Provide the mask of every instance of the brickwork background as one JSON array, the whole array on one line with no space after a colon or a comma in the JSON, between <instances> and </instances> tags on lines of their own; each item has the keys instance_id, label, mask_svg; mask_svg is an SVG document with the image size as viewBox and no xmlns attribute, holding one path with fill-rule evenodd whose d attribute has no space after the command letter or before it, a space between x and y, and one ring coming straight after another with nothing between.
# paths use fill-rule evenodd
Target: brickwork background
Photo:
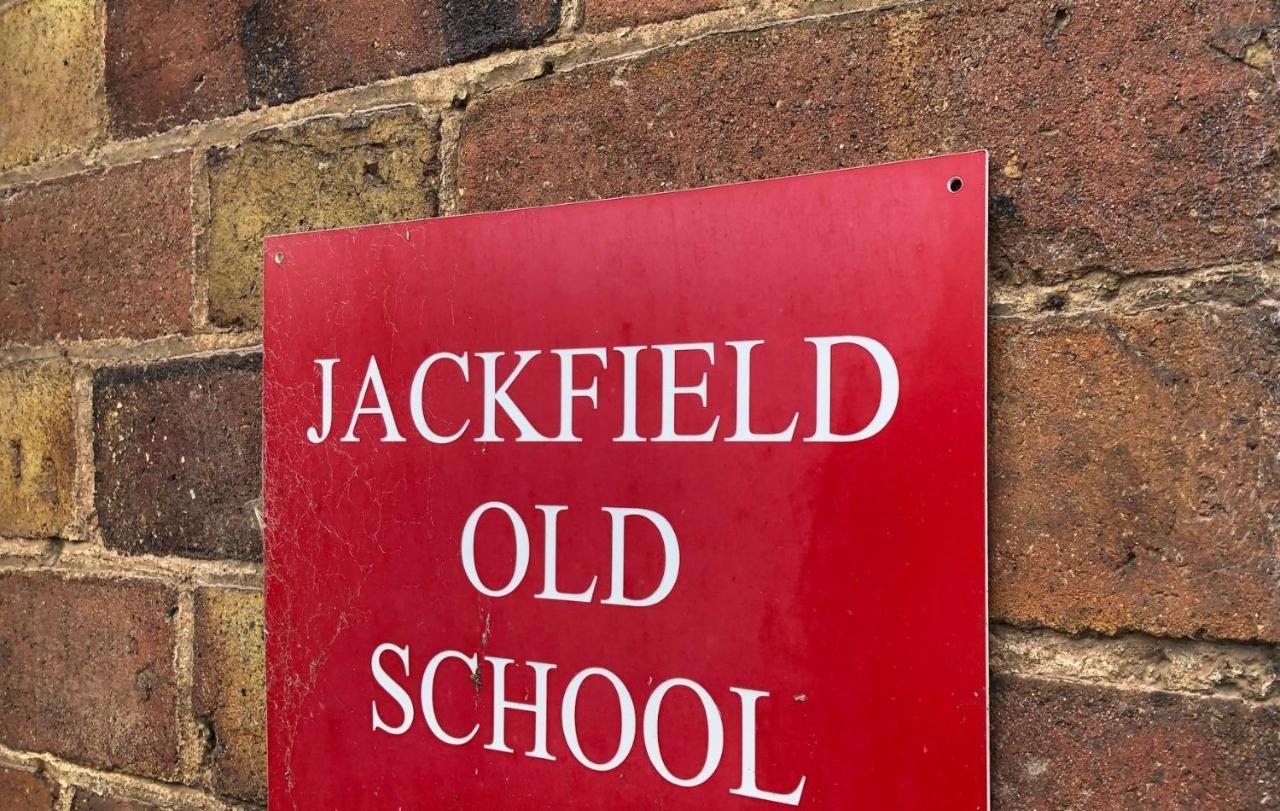
<instances>
[{"instance_id":1,"label":"brickwork background","mask_svg":"<svg viewBox=\"0 0 1280 811\"><path fill-rule=\"evenodd\" d=\"M986 147L991 150L991 574L994 800L1002 810L1280 809L1280 88L1273 46L1280 41L1280 0L504 0L306 0L0 0L0 809L114 810L256 808L265 798L260 500L260 240L263 234L680 188Z\"/></svg>"}]
</instances>

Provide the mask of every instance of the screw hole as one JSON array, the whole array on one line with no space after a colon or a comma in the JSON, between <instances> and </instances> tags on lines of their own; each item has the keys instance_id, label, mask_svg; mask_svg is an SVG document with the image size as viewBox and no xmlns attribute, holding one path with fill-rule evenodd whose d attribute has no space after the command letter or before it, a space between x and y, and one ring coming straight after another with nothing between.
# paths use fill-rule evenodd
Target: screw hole
<instances>
[{"instance_id":1,"label":"screw hole","mask_svg":"<svg viewBox=\"0 0 1280 811\"><path fill-rule=\"evenodd\" d=\"M948 180L947 185L948 190L953 193L959 192L963 187L963 182L961 178L957 177L953 177Z\"/></svg>"},{"instance_id":2,"label":"screw hole","mask_svg":"<svg viewBox=\"0 0 1280 811\"><path fill-rule=\"evenodd\" d=\"M276 264L282 264L284 260L284 256L283 252L277 251L274 255L274 260Z\"/></svg>"}]
</instances>

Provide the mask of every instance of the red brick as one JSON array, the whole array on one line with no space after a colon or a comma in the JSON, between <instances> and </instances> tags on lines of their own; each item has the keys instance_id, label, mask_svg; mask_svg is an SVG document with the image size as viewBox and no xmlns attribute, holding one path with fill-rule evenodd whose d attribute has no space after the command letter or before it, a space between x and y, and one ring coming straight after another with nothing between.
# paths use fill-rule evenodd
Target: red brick
<instances>
[{"instance_id":1,"label":"red brick","mask_svg":"<svg viewBox=\"0 0 1280 811\"><path fill-rule=\"evenodd\" d=\"M525 47L553 33L559 21L559 0L520 0L498 3L470 0L442 3L432 0L294 0L205 0L176 4L166 0L109 0L107 7L107 48L106 81L113 133L125 136L141 135L193 121L219 117L246 109L291 101L309 95L430 69L504 48Z\"/></svg>"},{"instance_id":2,"label":"red brick","mask_svg":"<svg viewBox=\"0 0 1280 811\"><path fill-rule=\"evenodd\" d=\"M24 751L49 752L88 766L165 778L174 775L177 752L173 617L177 609L177 594L169 587L145 581L116 581L92 578L68 580L49 574L0 572L0 728L0 744Z\"/></svg>"},{"instance_id":3,"label":"red brick","mask_svg":"<svg viewBox=\"0 0 1280 811\"><path fill-rule=\"evenodd\" d=\"M996 272L1010 279L1058 279L1104 266L1122 272L1164 270L1273 256L1275 227L1267 221L1280 187L1273 160L1280 130L1280 93L1272 76L1244 63L1245 44L1280 20L1276 4L1239 0L1208 4L1174 0L1086 0L1064 6L1060 17L1046 4L974 0L947 1L707 39L637 58L569 71L481 97L464 120L457 177L466 211L534 205L713 184L985 147L993 151L992 259Z\"/></svg>"},{"instance_id":4,"label":"red brick","mask_svg":"<svg viewBox=\"0 0 1280 811\"><path fill-rule=\"evenodd\" d=\"M261 534L254 508L261 492L261 358L257 355L226 355L137 366L106 368L95 373L93 405L95 425L95 497L98 521L106 546L131 554L173 554L201 558L261 559Z\"/></svg>"},{"instance_id":5,"label":"red brick","mask_svg":"<svg viewBox=\"0 0 1280 811\"><path fill-rule=\"evenodd\" d=\"M0 807L8 811L56 811L60 788L38 769L25 769L0 766Z\"/></svg>"},{"instance_id":6,"label":"red brick","mask_svg":"<svg viewBox=\"0 0 1280 811\"><path fill-rule=\"evenodd\" d=\"M1276 807L1280 793L1280 709L1239 701L1127 690L1004 676L994 682L992 699L993 807L999 811L1111 811L1160 809L1164 811L1257 811Z\"/></svg>"},{"instance_id":7,"label":"red brick","mask_svg":"<svg viewBox=\"0 0 1280 811\"><path fill-rule=\"evenodd\" d=\"M151 336L185 331L191 327L192 288L191 181L189 155L182 154L14 190L0 200L0 319L0 342L38 343L59 338L80 339Z\"/></svg>"},{"instance_id":8,"label":"red brick","mask_svg":"<svg viewBox=\"0 0 1280 811\"><path fill-rule=\"evenodd\" d=\"M1138 629L1161 635L1280 640L1280 592L1277 588L1275 516L1280 509L1280 393L1280 327L1268 313L1230 308L1189 307L1134 316L1094 316L1001 321L993 327L991 462L992 613L1012 623L1047 625L1072 631Z\"/></svg>"},{"instance_id":9,"label":"red brick","mask_svg":"<svg viewBox=\"0 0 1280 811\"><path fill-rule=\"evenodd\" d=\"M585 0L584 26L587 31L602 31L615 28L672 20L735 5L734 0Z\"/></svg>"},{"instance_id":10,"label":"red brick","mask_svg":"<svg viewBox=\"0 0 1280 811\"><path fill-rule=\"evenodd\" d=\"M195 604L195 645L193 710L204 725L209 742L206 764L212 776L212 787L219 793L265 803L266 775L266 728L263 600L261 593L228 589L202 589L197 592Z\"/></svg>"}]
</instances>

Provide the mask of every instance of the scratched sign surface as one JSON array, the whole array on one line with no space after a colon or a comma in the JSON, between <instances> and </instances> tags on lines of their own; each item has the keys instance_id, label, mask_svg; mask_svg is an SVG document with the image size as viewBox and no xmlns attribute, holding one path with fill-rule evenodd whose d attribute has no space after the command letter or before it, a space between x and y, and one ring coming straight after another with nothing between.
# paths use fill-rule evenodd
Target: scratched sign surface
<instances>
[{"instance_id":1,"label":"scratched sign surface","mask_svg":"<svg viewBox=\"0 0 1280 811\"><path fill-rule=\"evenodd\" d=\"M655 809L818 808L970 811L987 807L985 523L985 153L967 154L676 193L269 238L265 247L265 442L270 804L272 808Z\"/></svg>"}]
</instances>

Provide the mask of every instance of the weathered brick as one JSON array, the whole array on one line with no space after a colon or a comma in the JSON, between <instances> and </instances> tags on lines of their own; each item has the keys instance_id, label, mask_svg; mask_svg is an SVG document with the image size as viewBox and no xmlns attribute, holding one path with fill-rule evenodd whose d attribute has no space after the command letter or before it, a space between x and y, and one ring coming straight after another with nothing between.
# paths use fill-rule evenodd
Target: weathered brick
<instances>
[{"instance_id":1,"label":"weathered brick","mask_svg":"<svg viewBox=\"0 0 1280 811\"><path fill-rule=\"evenodd\" d=\"M56 811L59 794L59 787L38 769L13 768L0 766L0 807L9 811Z\"/></svg>"},{"instance_id":2,"label":"weathered brick","mask_svg":"<svg viewBox=\"0 0 1280 811\"><path fill-rule=\"evenodd\" d=\"M506 0L502 2L418 0L206 0L177 4L164 0L108 0L106 84L113 133L127 136L142 135L193 121L221 117L244 109L282 103L318 93L426 70L505 48L525 47L547 37L559 24L559 0Z\"/></svg>"},{"instance_id":3,"label":"weathered brick","mask_svg":"<svg viewBox=\"0 0 1280 811\"><path fill-rule=\"evenodd\" d=\"M993 808L1008 811L1119 811L1126 809L1257 811L1276 807L1280 791L1280 709L1238 701L1109 688L1014 677L999 677L994 681L992 698Z\"/></svg>"},{"instance_id":4,"label":"weathered brick","mask_svg":"<svg viewBox=\"0 0 1280 811\"><path fill-rule=\"evenodd\" d=\"M216 323L238 327L261 324L262 239L265 235L431 216L435 210L435 173L439 122L408 107L385 112L317 119L301 125L259 132L240 146L210 154L211 218L206 247L211 317Z\"/></svg>"},{"instance_id":5,"label":"weathered brick","mask_svg":"<svg viewBox=\"0 0 1280 811\"><path fill-rule=\"evenodd\" d=\"M708 11L735 6L735 0L586 0L584 11L584 28L589 31L601 31L617 28L677 19Z\"/></svg>"},{"instance_id":6,"label":"weathered brick","mask_svg":"<svg viewBox=\"0 0 1280 811\"><path fill-rule=\"evenodd\" d=\"M85 789L77 789L72 806L72 811L161 811L160 807L144 802L112 796L110 797L98 794Z\"/></svg>"},{"instance_id":7,"label":"weathered brick","mask_svg":"<svg viewBox=\"0 0 1280 811\"><path fill-rule=\"evenodd\" d=\"M624 63L608 63L559 74L482 97L464 120L457 173L466 211L544 204L728 182L984 147L993 151L992 259L996 271L1015 281L1031 276L1054 280L1103 266L1122 272L1151 271L1273 256L1275 227L1267 221L1280 189L1273 157L1280 132L1280 91L1271 75L1245 63L1246 52L1280 17L1276 4L1239 0L1208 4L1176 0L1084 0L1058 6L997 0L949 0L899 9L701 40Z\"/></svg>"},{"instance_id":8,"label":"weathered brick","mask_svg":"<svg viewBox=\"0 0 1280 811\"><path fill-rule=\"evenodd\" d=\"M191 324L192 291L190 158L183 154L14 190L0 200L0 315L0 342L37 343L58 338L79 339L152 336L188 330Z\"/></svg>"},{"instance_id":9,"label":"weathered brick","mask_svg":"<svg viewBox=\"0 0 1280 811\"><path fill-rule=\"evenodd\" d=\"M102 84L100 22L96 3L91 0L29 0L0 9L0 111L0 170L61 154L97 143L105 134L106 113L100 90Z\"/></svg>"},{"instance_id":10,"label":"weathered brick","mask_svg":"<svg viewBox=\"0 0 1280 811\"><path fill-rule=\"evenodd\" d=\"M254 507L260 493L261 415L260 356L233 355L98 370L94 382L93 408L95 424L96 510L105 545L130 554L172 554L203 558L261 559L261 535Z\"/></svg>"},{"instance_id":11,"label":"weathered brick","mask_svg":"<svg viewBox=\"0 0 1280 811\"><path fill-rule=\"evenodd\" d=\"M0 535L27 537L56 537L73 518L72 489L75 461L73 383L71 367L64 362L23 363L0 369Z\"/></svg>"},{"instance_id":12,"label":"weathered brick","mask_svg":"<svg viewBox=\"0 0 1280 811\"><path fill-rule=\"evenodd\" d=\"M0 743L19 750L49 752L89 766L165 778L174 774L177 752L173 617L178 607L175 590L157 583L89 578L66 580L50 574L0 572Z\"/></svg>"},{"instance_id":13,"label":"weathered brick","mask_svg":"<svg viewBox=\"0 0 1280 811\"><path fill-rule=\"evenodd\" d=\"M245 799L264 801L266 780L263 600L260 593L239 590L201 589L195 597L195 665L193 710L206 726L212 743L207 756L215 791Z\"/></svg>"},{"instance_id":14,"label":"weathered brick","mask_svg":"<svg viewBox=\"0 0 1280 811\"><path fill-rule=\"evenodd\" d=\"M991 463L992 613L1000 619L1071 630L1135 628L1161 635L1280 640L1280 596L1275 517L1280 508L1280 327L1270 314L1250 310L1189 307L1134 316L1097 316L1000 321L993 328Z\"/></svg>"}]
</instances>

